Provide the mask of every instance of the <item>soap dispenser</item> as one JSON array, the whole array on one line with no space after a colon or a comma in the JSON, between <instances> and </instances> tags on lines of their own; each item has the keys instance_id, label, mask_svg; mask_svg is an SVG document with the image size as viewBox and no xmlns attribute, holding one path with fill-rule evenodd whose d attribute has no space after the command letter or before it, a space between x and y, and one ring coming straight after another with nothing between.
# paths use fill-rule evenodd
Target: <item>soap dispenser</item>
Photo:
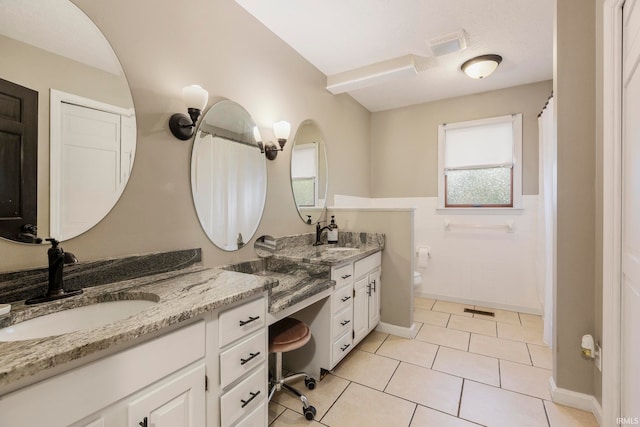
<instances>
[{"instance_id":1,"label":"soap dispenser","mask_svg":"<svg viewBox=\"0 0 640 427\"><path fill-rule=\"evenodd\" d=\"M330 244L337 244L338 242L338 227L336 223L335 222L335 217L333 214L331 217L331 221L329 226L330 228L327 234L327 242Z\"/></svg>"}]
</instances>

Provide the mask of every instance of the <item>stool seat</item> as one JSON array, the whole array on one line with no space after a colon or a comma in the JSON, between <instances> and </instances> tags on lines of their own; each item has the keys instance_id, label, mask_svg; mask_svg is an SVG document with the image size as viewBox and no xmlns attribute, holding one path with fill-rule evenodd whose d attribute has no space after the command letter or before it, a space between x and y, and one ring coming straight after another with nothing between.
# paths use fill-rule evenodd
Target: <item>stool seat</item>
<instances>
[{"instance_id":1,"label":"stool seat","mask_svg":"<svg viewBox=\"0 0 640 427\"><path fill-rule=\"evenodd\" d=\"M302 347L310 340L311 336L310 328L305 323L293 318L285 318L270 326L269 329L269 351L272 353L292 351Z\"/></svg>"}]
</instances>

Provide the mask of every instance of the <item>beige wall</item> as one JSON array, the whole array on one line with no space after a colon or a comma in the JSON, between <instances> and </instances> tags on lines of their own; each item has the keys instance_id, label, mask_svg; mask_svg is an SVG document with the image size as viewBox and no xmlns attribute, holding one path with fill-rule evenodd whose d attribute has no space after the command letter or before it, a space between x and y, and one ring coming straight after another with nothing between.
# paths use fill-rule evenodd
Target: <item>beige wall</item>
<instances>
[{"instance_id":1,"label":"beige wall","mask_svg":"<svg viewBox=\"0 0 640 427\"><path fill-rule=\"evenodd\" d=\"M172 113L185 111L180 94L182 86L195 83L201 85L210 92L210 105L223 98L234 100L244 106L262 129L270 129L273 122L284 119L291 123L293 136L302 121L311 118L318 123L326 140L329 169L329 194L338 193L369 196L369 112L347 95L333 96L324 89L326 77L231 0L195 0L181 6L170 0L109 1L75 0L107 37L120 61L130 84L137 116L138 140L136 159L130 181L119 202L106 218L92 230L63 244L64 249L73 252L82 260L92 260L125 255L197 247L202 247L204 260L208 266L255 257L252 243L238 252L227 253L215 248L201 229L192 202L189 170L192 141L178 141L168 131L168 119ZM284 235L314 231L303 223L295 209L289 181L290 144L275 162L268 162L268 192L264 215L257 234ZM46 248L1 241L0 272L46 265ZM264 140L273 140L271 132L263 132Z\"/></svg>"},{"instance_id":2,"label":"beige wall","mask_svg":"<svg viewBox=\"0 0 640 427\"><path fill-rule=\"evenodd\" d=\"M523 113L523 195L538 194L538 131L537 116L551 93L552 81L545 81L510 88L432 102L388 111L371 113L371 197L437 197L438 137L438 124L450 123L518 113Z\"/></svg>"},{"instance_id":3,"label":"beige wall","mask_svg":"<svg viewBox=\"0 0 640 427\"><path fill-rule=\"evenodd\" d=\"M598 0L564 0L556 2L556 53L554 63L554 92L556 96L557 132L557 281L555 295L555 318L556 330L554 366L554 376L557 387L594 395L594 369L592 361L581 357L580 344L582 334L594 334L595 321L594 306L594 287L601 286L601 280L596 277L596 259L596 233L599 228L596 223L596 102L595 10Z\"/></svg>"}]
</instances>

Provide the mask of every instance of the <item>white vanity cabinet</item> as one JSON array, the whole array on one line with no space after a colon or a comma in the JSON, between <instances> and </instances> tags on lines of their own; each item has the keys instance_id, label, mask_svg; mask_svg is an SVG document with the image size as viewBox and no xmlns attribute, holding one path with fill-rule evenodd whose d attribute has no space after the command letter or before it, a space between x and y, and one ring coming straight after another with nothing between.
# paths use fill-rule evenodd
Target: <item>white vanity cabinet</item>
<instances>
[{"instance_id":1,"label":"white vanity cabinet","mask_svg":"<svg viewBox=\"0 0 640 427\"><path fill-rule=\"evenodd\" d=\"M353 345L353 302L354 298L353 289L353 262L349 264L332 268L331 277L336 283L331 300L331 324L330 328L331 332L330 360L331 360L329 368L332 369L351 349Z\"/></svg>"},{"instance_id":2,"label":"white vanity cabinet","mask_svg":"<svg viewBox=\"0 0 640 427\"><path fill-rule=\"evenodd\" d=\"M380 320L381 272L381 253L378 252L354 263L354 274L355 280L354 287L353 326L353 345L357 344L370 332L376 327Z\"/></svg>"}]
</instances>

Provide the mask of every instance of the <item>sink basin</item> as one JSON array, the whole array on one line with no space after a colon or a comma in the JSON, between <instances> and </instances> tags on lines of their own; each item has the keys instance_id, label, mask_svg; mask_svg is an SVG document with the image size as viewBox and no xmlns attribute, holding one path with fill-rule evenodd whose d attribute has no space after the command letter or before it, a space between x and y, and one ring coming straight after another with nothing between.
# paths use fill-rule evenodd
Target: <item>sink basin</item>
<instances>
[{"instance_id":1,"label":"sink basin","mask_svg":"<svg viewBox=\"0 0 640 427\"><path fill-rule=\"evenodd\" d=\"M335 247L333 248L326 248L326 251L329 252L341 252L356 251L359 249L357 248L339 247Z\"/></svg>"},{"instance_id":2,"label":"sink basin","mask_svg":"<svg viewBox=\"0 0 640 427\"><path fill-rule=\"evenodd\" d=\"M84 329L90 329L99 327L117 320L124 319L156 304L154 301L136 299L138 300L122 300L97 303L85 306L60 311L23 321L0 330L0 341L18 341L55 336Z\"/></svg>"}]
</instances>

